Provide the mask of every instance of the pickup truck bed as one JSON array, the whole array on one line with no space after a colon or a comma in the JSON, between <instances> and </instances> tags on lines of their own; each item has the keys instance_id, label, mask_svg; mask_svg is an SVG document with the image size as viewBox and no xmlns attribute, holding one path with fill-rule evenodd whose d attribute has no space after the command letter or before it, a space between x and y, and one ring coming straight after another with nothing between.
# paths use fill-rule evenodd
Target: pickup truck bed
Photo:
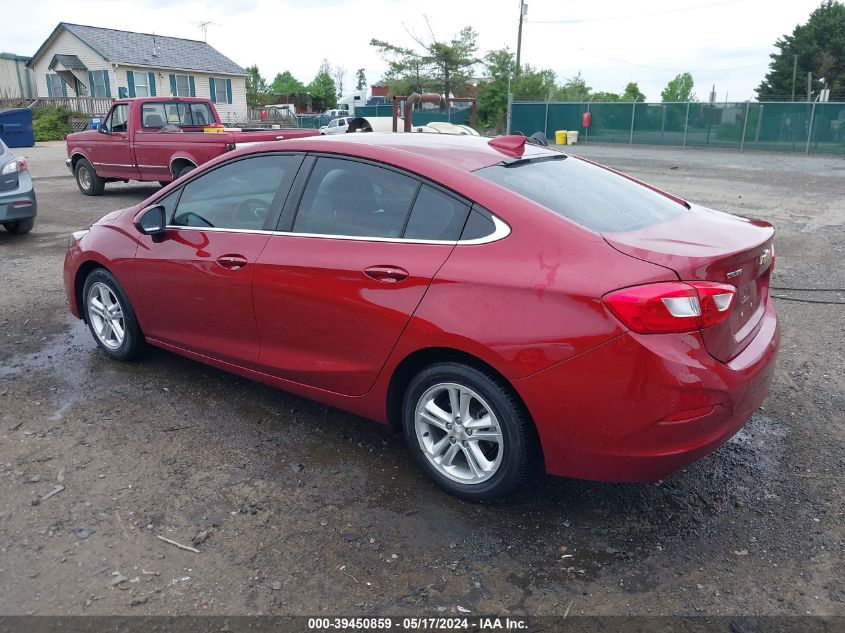
<instances>
[{"instance_id":1,"label":"pickup truck bed","mask_svg":"<svg viewBox=\"0 0 845 633\"><path fill-rule=\"evenodd\" d=\"M72 134L67 137L67 165L75 176L80 191L86 195L101 195L106 182L137 180L167 183L225 152L250 144L316 135L318 130L291 128L255 129L227 129L223 127L216 109L210 100L200 98L151 97L117 100L103 123L97 129Z\"/></svg>"}]
</instances>

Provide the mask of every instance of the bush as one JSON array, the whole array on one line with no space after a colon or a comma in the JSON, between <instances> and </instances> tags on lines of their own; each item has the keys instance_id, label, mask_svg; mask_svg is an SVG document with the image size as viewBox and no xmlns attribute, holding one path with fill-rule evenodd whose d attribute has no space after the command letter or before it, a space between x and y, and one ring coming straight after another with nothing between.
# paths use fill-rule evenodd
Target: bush
<instances>
[{"instance_id":1,"label":"bush","mask_svg":"<svg viewBox=\"0 0 845 633\"><path fill-rule=\"evenodd\" d=\"M38 108L33 111L33 129L36 141L39 142L57 140L64 140L66 136L73 132L69 119L73 113L67 109L62 107L49 107L47 108Z\"/></svg>"}]
</instances>

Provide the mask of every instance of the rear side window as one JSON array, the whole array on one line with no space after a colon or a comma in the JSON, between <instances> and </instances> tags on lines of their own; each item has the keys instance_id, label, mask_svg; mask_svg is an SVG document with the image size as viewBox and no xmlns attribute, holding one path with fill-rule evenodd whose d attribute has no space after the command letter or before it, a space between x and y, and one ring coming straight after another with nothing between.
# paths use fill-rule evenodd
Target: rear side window
<instances>
[{"instance_id":1,"label":"rear side window","mask_svg":"<svg viewBox=\"0 0 845 633\"><path fill-rule=\"evenodd\" d=\"M684 212L685 207L665 196L607 170L578 159L554 157L556 159L519 162L508 165L497 165L477 170L476 174L515 193L519 194L580 225L597 232L621 232L639 229L659 223Z\"/></svg>"},{"instance_id":2,"label":"rear side window","mask_svg":"<svg viewBox=\"0 0 845 633\"><path fill-rule=\"evenodd\" d=\"M401 236L410 207L419 186L416 180L386 169L353 161L329 158L319 158L309 178L292 228L292 232L343 236L397 238Z\"/></svg>"},{"instance_id":3,"label":"rear side window","mask_svg":"<svg viewBox=\"0 0 845 633\"><path fill-rule=\"evenodd\" d=\"M488 217L477 210L473 209L468 218L461 236L462 241L474 240L484 238L492 235L495 231L496 227L493 221Z\"/></svg>"},{"instance_id":4,"label":"rear side window","mask_svg":"<svg viewBox=\"0 0 845 633\"><path fill-rule=\"evenodd\" d=\"M467 205L427 185L423 185L416 199L403 236L408 239L437 240L446 240L453 241L459 238L469 209Z\"/></svg>"}]
</instances>

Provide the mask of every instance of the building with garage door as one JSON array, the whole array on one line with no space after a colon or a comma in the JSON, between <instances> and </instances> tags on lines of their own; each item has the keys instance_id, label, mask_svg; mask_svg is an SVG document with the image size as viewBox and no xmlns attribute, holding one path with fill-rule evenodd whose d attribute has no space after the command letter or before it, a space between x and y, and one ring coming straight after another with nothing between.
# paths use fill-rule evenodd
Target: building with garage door
<instances>
[{"instance_id":1,"label":"building with garage door","mask_svg":"<svg viewBox=\"0 0 845 633\"><path fill-rule=\"evenodd\" d=\"M224 122L233 123L245 121L247 117L246 86L247 71L205 42L60 22L27 64L34 73L37 97L45 98L93 97L100 99L151 96L193 96L210 98L215 104Z\"/></svg>"}]
</instances>

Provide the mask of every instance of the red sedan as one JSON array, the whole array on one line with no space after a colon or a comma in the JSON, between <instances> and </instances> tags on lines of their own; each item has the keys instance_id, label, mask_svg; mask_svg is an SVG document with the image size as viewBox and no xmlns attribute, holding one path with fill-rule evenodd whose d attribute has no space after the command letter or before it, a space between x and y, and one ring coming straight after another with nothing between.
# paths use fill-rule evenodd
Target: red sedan
<instances>
[{"instance_id":1,"label":"red sedan","mask_svg":"<svg viewBox=\"0 0 845 633\"><path fill-rule=\"evenodd\" d=\"M774 258L772 226L694 205L589 161L525 143L524 137L481 138L415 134L359 134L262 144L223 155L168 186L138 206L111 213L72 239L63 274L72 313L86 321L97 343L112 359L127 360L150 344L400 428L416 461L445 489L469 499L492 499L512 491L537 466L554 475L620 482L656 480L718 448L739 429L761 403L771 380L780 331L768 289Z\"/></svg>"}]
</instances>

